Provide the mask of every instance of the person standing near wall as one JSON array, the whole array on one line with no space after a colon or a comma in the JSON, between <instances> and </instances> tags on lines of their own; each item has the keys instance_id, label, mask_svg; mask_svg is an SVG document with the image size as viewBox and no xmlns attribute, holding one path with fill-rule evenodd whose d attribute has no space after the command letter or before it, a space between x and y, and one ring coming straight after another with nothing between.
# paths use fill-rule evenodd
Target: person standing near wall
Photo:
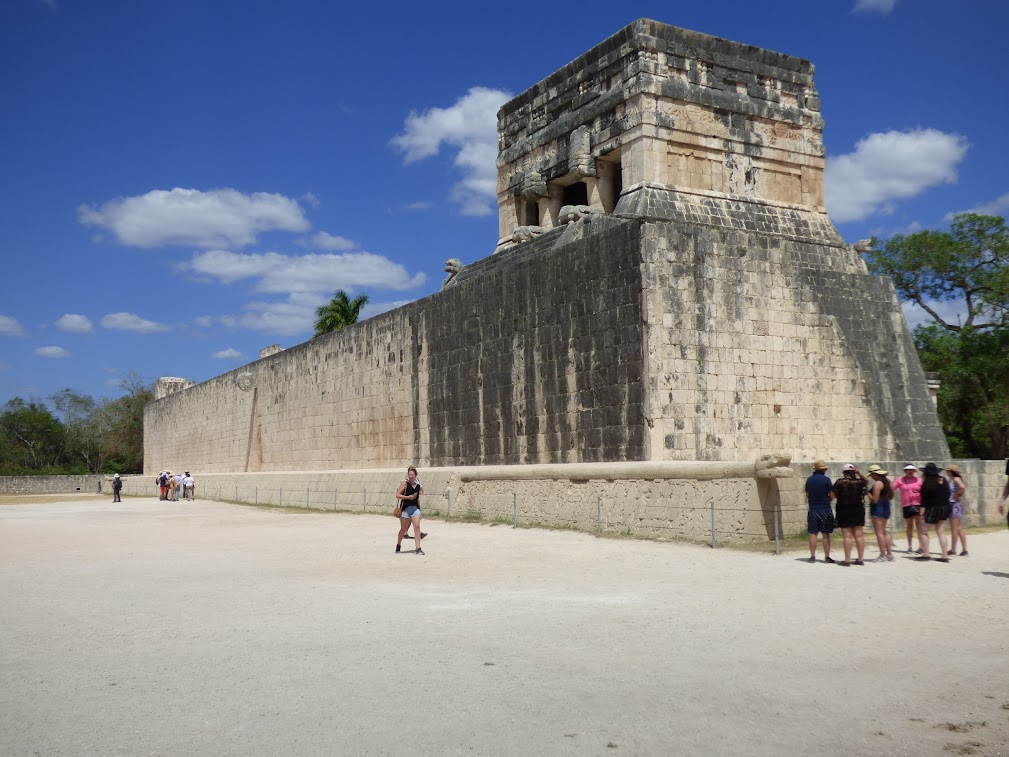
<instances>
[{"instance_id":1,"label":"person standing near wall","mask_svg":"<svg viewBox=\"0 0 1009 757\"><path fill-rule=\"evenodd\" d=\"M183 488L183 481L184 477L181 472L174 476L175 482L175 490L174 497L175 501L178 501Z\"/></svg>"},{"instance_id":2,"label":"person standing near wall","mask_svg":"<svg viewBox=\"0 0 1009 757\"><path fill-rule=\"evenodd\" d=\"M824 556L824 562L829 563L835 562L830 556L830 535L835 527L835 521L831 506L830 494L832 486L832 482L826 474L828 467L824 460L816 460L814 464L814 472L806 479L805 488L809 509L807 516L807 531L809 535L810 563L815 563L815 558L818 535L822 533Z\"/></svg>"},{"instance_id":3,"label":"person standing near wall","mask_svg":"<svg viewBox=\"0 0 1009 757\"><path fill-rule=\"evenodd\" d=\"M193 499L194 491L193 493L194 480L189 471L185 471L183 479L183 499L188 500Z\"/></svg>"},{"instance_id":4,"label":"person standing near wall","mask_svg":"<svg viewBox=\"0 0 1009 757\"><path fill-rule=\"evenodd\" d=\"M112 487L114 495L114 502L121 502L121 498L120 494L122 487L122 481L119 474L115 473L112 480Z\"/></svg>"},{"instance_id":5,"label":"person standing near wall","mask_svg":"<svg viewBox=\"0 0 1009 757\"><path fill-rule=\"evenodd\" d=\"M850 560L853 540L857 549L857 558L853 563L859 566L864 565L864 549L865 499L868 489L868 481L853 464L845 464L843 468L843 477L834 483L830 496L836 500L836 518L838 527L842 529L845 559L840 565L847 566L852 564Z\"/></svg>"},{"instance_id":6,"label":"person standing near wall","mask_svg":"<svg viewBox=\"0 0 1009 757\"><path fill-rule=\"evenodd\" d=\"M961 500L965 492L966 486L962 478L959 467L955 464L951 464L945 469L949 477L948 482L950 496L951 512L949 520L951 539L950 557L956 555L957 543L959 538L961 546L960 556L968 556L965 532L962 525L962 521L964 514L963 505Z\"/></svg>"},{"instance_id":7,"label":"person standing near wall","mask_svg":"<svg viewBox=\"0 0 1009 757\"><path fill-rule=\"evenodd\" d=\"M921 514L921 488L922 482L916 475L917 467L909 463L904 468L904 475L893 482L893 489L899 493L902 507L902 513L905 520L908 545L907 552L913 554L913 533L916 528L918 532L920 546L917 553L923 553L921 544L924 527Z\"/></svg>"},{"instance_id":8,"label":"person standing near wall","mask_svg":"<svg viewBox=\"0 0 1009 757\"><path fill-rule=\"evenodd\" d=\"M998 508L1000 515L1006 514L1006 504L1009 499L1009 460L1007 460L1006 467L1006 481L1003 488ZM1007 516L1007 526L1009 526L1009 516Z\"/></svg>"},{"instance_id":9,"label":"person standing near wall","mask_svg":"<svg viewBox=\"0 0 1009 757\"><path fill-rule=\"evenodd\" d=\"M891 516L891 502L893 498L893 489L887 477L889 473L877 464L869 467L869 473L872 483L869 489L870 509L871 520L880 550L880 554L874 562L895 561L892 552L892 542L887 531L887 524Z\"/></svg>"},{"instance_id":10,"label":"person standing near wall","mask_svg":"<svg viewBox=\"0 0 1009 757\"><path fill-rule=\"evenodd\" d=\"M929 541L927 526L930 524L935 526L940 545L941 556L938 561L949 562L945 527L952 510L950 502L948 483L941 475L937 464L929 462L923 470L924 478L921 488L921 501L925 511L924 515L925 531L921 540L923 554L914 559L921 560L930 560Z\"/></svg>"},{"instance_id":11,"label":"person standing near wall","mask_svg":"<svg viewBox=\"0 0 1009 757\"><path fill-rule=\"evenodd\" d=\"M419 555L425 554L421 547L421 518L420 497L423 490L417 479L417 469L411 465L407 472L407 479L399 485L396 494L402 508L397 542L395 552L400 553L403 538L412 523L416 548L415 553Z\"/></svg>"}]
</instances>

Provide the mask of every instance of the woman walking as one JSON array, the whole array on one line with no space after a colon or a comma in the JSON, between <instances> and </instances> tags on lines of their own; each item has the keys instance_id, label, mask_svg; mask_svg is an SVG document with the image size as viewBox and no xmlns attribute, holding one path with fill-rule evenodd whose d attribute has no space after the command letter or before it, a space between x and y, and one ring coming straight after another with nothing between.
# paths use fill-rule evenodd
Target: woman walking
<instances>
[{"instance_id":1,"label":"woman walking","mask_svg":"<svg viewBox=\"0 0 1009 757\"><path fill-rule=\"evenodd\" d=\"M895 561L892 552L892 542L887 531L887 526L891 513L891 502L893 498L893 489L887 477L888 472L877 465L871 465L868 471L872 482L869 491L871 520L880 550L880 554L874 562Z\"/></svg>"},{"instance_id":2,"label":"woman walking","mask_svg":"<svg viewBox=\"0 0 1009 757\"><path fill-rule=\"evenodd\" d=\"M964 513L961 499L965 491L966 486L961 476L959 468L956 464L951 464L945 469L949 477L948 482L950 493L951 512L949 520L951 539L950 555L956 555L958 538L961 546L960 556L968 556L965 531L962 526L962 521Z\"/></svg>"},{"instance_id":3,"label":"woman walking","mask_svg":"<svg viewBox=\"0 0 1009 757\"><path fill-rule=\"evenodd\" d=\"M921 488L921 501L925 511L924 517L925 529L920 536L923 554L914 559L921 560L930 560L928 526L934 524L939 541L941 554L939 561L944 562L949 561L945 529L946 523L950 516L952 508L950 503L948 483L940 474L939 468L935 464L930 462L925 467L923 471L924 477Z\"/></svg>"},{"instance_id":4,"label":"woman walking","mask_svg":"<svg viewBox=\"0 0 1009 757\"><path fill-rule=\"evenodd\" d=\"M915 465L908 463L904 468L904 475L893 482L893 489L899 493L902 507L902 514L905 521L908 545L907 552L913 553L913 535L915 528L917 528L920 546L918 552L923 553L922 535L925 531L920 510L922 481L915 475L918 469Z\"/></svg>"},{"instance_id":5,"label":"woman walking","mask_svg":"<svg viewBox=\"0 0 1009 757\"><path fill-rule=\"evenodd\" d=\"M416 548L414 553L420 555L425 554L421 547L421 511L419 498L423 490L417 479L417 468L410 466L407 472L407 479L399 485L396 494L401 508L399 532L395 551L399 554L404 536L412 523Z\"/></svg>"}]
</instances>

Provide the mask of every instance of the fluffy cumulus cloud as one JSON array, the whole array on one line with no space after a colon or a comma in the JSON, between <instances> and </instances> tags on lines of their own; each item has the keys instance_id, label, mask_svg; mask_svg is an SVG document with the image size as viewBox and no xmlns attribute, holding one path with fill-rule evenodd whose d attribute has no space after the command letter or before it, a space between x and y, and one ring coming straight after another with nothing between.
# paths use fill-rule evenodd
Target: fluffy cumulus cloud
<instances>
[{"instance_id":1,"label":"fluffy cumulus cloud","mask_svg":"<svg viewBox=\"0 0 1009 757\"><path fill-rule=\"evenodd\" d=\"M99 206L83 205L78 209L78 217L81 223L110 231L120 244L148 248L170 245L192 246L206 248L221 246L241 247L255 242L257 233L276 230L305 232L310 226L302 208L296 200L278 194L262 193L245 194L233 189L222 189L209 191L176 188L169 190L154 190L143 195L111 200Z\"/></svg>"},{"instance_id":2,"label":"fluffy cumulus cloud","mask_svg":"<svg viewBox=\"0 0 1009 757\"><path fill-rule=\"evenodd\" d=\"M329 296L305 293L294 293L285 300L275 301L254 301L247 304L240 313L220 316L201 316L200 320L210 324L220 324L229 328L250 330L292 337L309 336L313 333L317 308L329 300ZM395 301L369 302L362 310L359 319L363 320L406 304L412 300L404 299Z\"/></svg>"},{"instance_id":3,"label":"fluffy cumulus cloud","mask_svg":"<svg viewBox=\"0 0 1009 757\"><path fill-rule=\"evenodd\" d=\"M233 348L228 348L214 353L210 356L215 359L232 360L240 359L244 357L242 353Z\"/></svg>"},{"instance_id":4,"label":"fluffy cumulus cloud","mask_svg":"<svg viewBox=\"0 0 1009 757\"><path fill-rule=\"evenodd\" d=\"M87 317L77 314L65 314L55 321L55 326L62 331L77 333L86 333L93 331L93 324Z\"/></svg>"},{"instance_id":5,"label":"fluffy cumulus cloud","mask_svg":"<svg viewBox=\"0 0 1009 757\"><path fill-rule=\"evenodd\" d=\"M328 251L348 251L356 248L357 244L352 240L341 236L330 234L326 232L318 232L304 242L306 246Z\"/></svg>"},{"instance_id":6,"label":"fluffy cumulus cloud","mask_svg":"<svg viewBox=\"0 0 1009 757\"><path fill-rule=\"evenodd\" d=\"M37 356L48 358L66 358L70 357L70 353L61 346L43 346L35 349L34 352Z\"/></svg>"},{"instance_id":7,"label":"fluffy cumulus cloud","mask_svg":"<svg viewBox=\"0 0 1009 757\"><path fill-rule=\"evenodd\" d=\"M105 315L101 320L101 327L112 330L130 331L147 334L164 332L170 330L170 326L141 318L139 315L126 312L118 312Z\"/></svg>"},{"instance_id":8,"label":"fluffy cumulus cloud","mask_svg":"<svg viewBox=\"0 0 1009 757\"><path fill-rule=\"evenodd\" d=\"M854 152L827 159L825 171L825 188L827 207L832 219L837 222L855 221L877 214L892 214L896 202L914 197L932 187L955 182L957 178L956 168L967 152L968 144L962 136L946 133L933 129L917 129L912 131L873 133L858 142Z\"/></svg>"},{"instance_id":9,"label":"fluffy cumulus cloud","mask_svg":"<svg viewBox=\"0 0 1009 757\"><path fill-rule=\"evenodd\" d=\"M255 289L260 292L281 293L331 293L337 289L351 290L363 287L376 287L395 290L405 290L422 285L427 280L423 271L412 275L401 265L383 256L363 251L334 254L312 254L300 256L291 256L273 252L257 254L245 254L222 250L212 250L194 256L187 267L193 272L228 284L247 278L256 278Z\"/></svg>"},{"instance_id":10,"label":"fluffy cumulus cloud","mask_svg":"<svg viewBox=\"0 0 1009 757\"><path fill-rule=\"evenodd\" d=\"M462 171L463 177L451 190L451 199L464 215L488 215L494 212L497 176L496 163L498 141L497 128L497 110L512 97L509 93L491 88L473 87L450 108L433 108L419 112L411 112L405 122L403 132L392 139L393 146L404 153L405 162L410 163L438 154L443 144L455 150L454 165Z\"/></svg>"},{"instance_id":11,"label":"fluffy cumulus cloud","mask_svg":"<svg viewBox=\"0 0 1009 757\"><path fill-rule=\"evenodd\" d=\"M878 12L884 15L889 14L894 8L898 0L856 0L854 11Z\"/></svg>"},{"instance_id":12,"label":"fluffy cumulus cloud","mask_svg":"<svg viewBox=\"0 0 1009 757\"><path fill-rule=\"evenodd\" d=\"M4 315L0 315L0 335L15 336L22 336L26 333L17 319L13 317Z\"/></svg>"}]
</instances>

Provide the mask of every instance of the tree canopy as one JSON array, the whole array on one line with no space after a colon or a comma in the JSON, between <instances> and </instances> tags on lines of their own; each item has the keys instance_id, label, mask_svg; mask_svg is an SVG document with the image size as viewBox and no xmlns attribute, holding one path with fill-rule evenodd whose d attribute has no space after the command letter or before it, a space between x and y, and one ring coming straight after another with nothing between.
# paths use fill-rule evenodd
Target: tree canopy
<instances>
[{"instance_id":1,"label":"tree canopy","mask_svg":"<svg viewBox=\"0 0 1009 757\"><path fill-rule=\"evenodd\" d=\"M143 382L141 377L131 374L122 381L124 396L114 399L96 399L68 388L52 394L48 403L39 399L12 398L0 408L0 475L143 472L143 408L154 397L153 388Z\"/></svg>"},{"instance_id":2,"label":"tree canopy","mask_svg":"<svg viewBox=\"0 0 1009 757\"><path fill-rule=\"evenodd\" d=\"M353 324L357 322L361 310L369 299L367 295L360 295L351 300L344 290L337 290L329 303L316 309L315 337Z\"/></svg>"},{"instance_id":3,"label":"tree canopy","mask_svg":"<svg viewBox=\"0 0 1009 757\"><path fill-rule=\"evenodd\" d=\"M872 273L891 277L900 299L915 302L932 320L915 328L914 339L924 370L937 373L941 383L938 398L939 416L954 456L998 458L1009 456L1009 231L1003 218L969 213L955 216L949 231L929 230L890 238L868 255L867 262ZM955 318L944 314L941 303L952 304L958 314Z\"/></svg>"}]
</instances>

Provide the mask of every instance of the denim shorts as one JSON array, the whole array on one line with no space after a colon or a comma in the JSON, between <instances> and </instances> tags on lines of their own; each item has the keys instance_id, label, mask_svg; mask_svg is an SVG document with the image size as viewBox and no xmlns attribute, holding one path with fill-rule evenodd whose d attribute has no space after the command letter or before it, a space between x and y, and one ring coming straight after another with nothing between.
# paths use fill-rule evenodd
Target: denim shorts
<instances>
[{"instance_id":1,"label":"denim shorts","mask_svg":"<svg viewBox=\"0 0 1009 757\"><path fill-rule=\"evenodd\" d=\"M879 502L870 505L870 516L876 518L889 519L891 516L891 506L889 502Z\"/></svg>"},{"instance_id":2,"label":"denim shorts","mask_svg":"<svg viewBox=\"0 0 1009 757\"><path fill-rule=\"evenodd\" d=\"M421 511L418 505L413 504L403 508L401 515L401 518L410 520L414 515L419 515Z\"/></svg>"}]
</instances>

